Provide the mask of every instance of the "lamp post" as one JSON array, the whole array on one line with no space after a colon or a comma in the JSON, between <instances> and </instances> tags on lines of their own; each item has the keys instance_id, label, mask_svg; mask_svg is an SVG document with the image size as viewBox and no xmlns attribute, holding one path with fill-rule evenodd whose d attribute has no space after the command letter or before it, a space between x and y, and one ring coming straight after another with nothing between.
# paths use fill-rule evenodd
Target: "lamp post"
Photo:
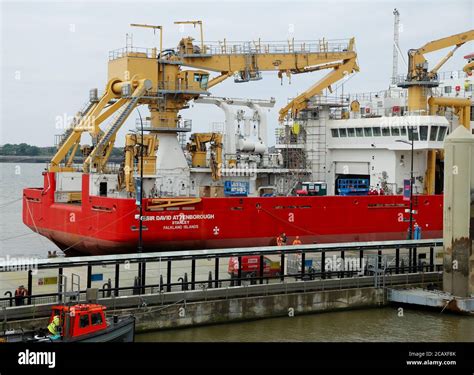
<instances>
[{"instance_id":1,"label":"lamp post","mask_svg":"<svg viewBox=\"0 0 474 375\"><path fill-rule=\"evenodd\" d=\"M398 142L409 144L411 147L411 152L410 173L410 205L409 228L409 240L413 240L413 197L414 175L414 133L417 133L417 129L416 126L408 126L409 134L409 138L410 142L403 140L395 140Z\"/></svg>"},{"instance_id":2,"label":"lamp post","mask_svg":"<svg viewBox=\"0 0 474 375\"><path fill-rule=\"evenodd\" d=\"M143 251L143 221L142 217L143 213L143 206L142 202L143 196L143 149L144 145L143 132L143 123L141 113L137 107L137 113L138 111L141 126L140 129L141 140L140 145L140 186L139 191L140 189L139 196L139 231L138 252L140 255ZM144 263L139 262L139 276L138 274L139 282L139 290L142 291L143 283L144 267Z\"/></svg>"},{"instance_id":3,"label":"lamp post","mask_svg":"<svg viewBox=\"0 0 474 375\"><path fill-rule=\"evenodd\" d=\"M413 174L414 164L414 130L412 126L410 126L409 129L411 141L411 157L410 178L410 208L409 235L409 239L412 240L413 238L413 194L414 178Z\"/></svg>"}]
</instances>

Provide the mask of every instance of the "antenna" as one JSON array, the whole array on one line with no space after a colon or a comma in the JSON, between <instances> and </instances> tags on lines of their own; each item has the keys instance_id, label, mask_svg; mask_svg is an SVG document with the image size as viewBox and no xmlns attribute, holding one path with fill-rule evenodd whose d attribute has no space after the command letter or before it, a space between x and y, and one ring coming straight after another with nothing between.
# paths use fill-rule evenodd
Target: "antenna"
<instances>
[{"instance_id":1,"label":"antenna","mask_svg":"<svg viewBox=\"0 0 474 375\"><path fill-rule=\"evenodd\" d=\"M394 18L394 26L393 47L393 51L392 74L392 80L394 84L396 79L398 75L398 61L399 41L400 19L400 14L396 8L395 8L393 12Z\"/></svg>"},{"instance_id":2,"label":"antenna","mask_svg":"<svg viewBox=\"0 0 474 375\"><path fill-rule=\"evenodd\" d=\"M133 34L128 34L127 32L126 37L126 48L127 50L132 48L133 44Z\"/></svg>"}]
</instances>

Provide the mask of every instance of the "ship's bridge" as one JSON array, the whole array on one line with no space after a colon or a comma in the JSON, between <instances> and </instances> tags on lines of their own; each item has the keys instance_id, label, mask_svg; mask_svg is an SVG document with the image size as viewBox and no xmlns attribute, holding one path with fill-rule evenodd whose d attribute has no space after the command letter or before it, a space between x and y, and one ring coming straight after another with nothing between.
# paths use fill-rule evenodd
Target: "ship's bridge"
<instances>
[{"instance_id":1,"label":"ship's bridge","mask_svg":"<svg viewBox=\"0 0 474 375\"><path fill-rule=\"evenodd\" d=\"M445 137L449 134L449 122L444 116L395 116L393 117L383 117L365 118L331 121L329 125L328 144L328 149L374 149L405 150L411 148L411 142L413 138L415 150L442 149Z\"/></svg>"}]
</instances>

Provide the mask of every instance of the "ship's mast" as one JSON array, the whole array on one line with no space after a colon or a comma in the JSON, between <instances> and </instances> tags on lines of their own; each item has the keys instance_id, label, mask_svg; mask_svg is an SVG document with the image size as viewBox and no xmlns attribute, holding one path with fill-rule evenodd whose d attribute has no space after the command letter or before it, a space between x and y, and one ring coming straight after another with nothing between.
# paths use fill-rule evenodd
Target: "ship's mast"
<instances>
[{"instance_id":1,"label":"ship's mast","mask_svg":"<svg viewBox=\"0 0 474 375\"><path fill-rule=\"evenodd\" d=\"M392 74L392 81L395 82L395 80L398 75L398 59L399 43L400 15L397 9L395 8L393 12L394 17L394 21L393 50Z\"/></svg>"}]
</instances>

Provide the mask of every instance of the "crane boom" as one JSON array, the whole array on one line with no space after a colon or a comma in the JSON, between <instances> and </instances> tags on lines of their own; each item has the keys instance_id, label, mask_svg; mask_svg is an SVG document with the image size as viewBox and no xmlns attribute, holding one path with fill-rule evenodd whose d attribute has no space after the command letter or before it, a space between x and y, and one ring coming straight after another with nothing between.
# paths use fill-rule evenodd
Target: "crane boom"
<instances>
[{"instance_id":1,"label":"crane boom","mask_svg":"<svg viewBox=\"0 0 474 375\"><path fill-rule=\"evenodd\" d=\"M219 169L222 162L222 134L218 133L193 133L190 139L190 143L187 144L187 148L190 152L192 156L192 163L193 167L206 167L206 159L207 151L206 144L210 142L211 148L209 166L211 170L212 179L215 181L220 178Z\"/></svg>"},{"instance_id":2,"label":"crane boom","mask_svg":"<svg viewBox=\"0 0 474 375\"><path fill-rule=\"evenodd\" d=\"M357 55L354 49L355 40L351 38L345 45L341 43L337 45L332 42L326 41L312 44L290 42L286 45L265 44L259 41L245 44L222 44L218 46L205 45L203 53L194 53L195 49L188 46L191 41L185 39L181 41L181 55L180 59L183 65L190 67L220 72L221 74L210 81L207 88L209 88L223 81L237 72L245 79L252 80L252 77L257 77L261 71L278 71L279 76L312 72L325 69L333 69L330 73L292 101L280 111L280 122L290 113L294 116L307 105L308 99L315 95L319 95L324 90L347 75L359 70L356 60Z\"/></svg>"},{"instance_id":3,"label":"crane boom","mask_svg":"<svg viewBox=\"0 0 474 375\"><path fill-rule=\"evenodd\" d=\"M474 29L468 31L460 33L426 43L425 45L415 50L417 53L422 55L428 53L429 53L455 45L461 45L466 42L474 39Z\"/></svg>"},{"instance_id":4,"label":"crane boom","mask_svg":"<svg viewBox=\"0 0 474 375\"><path fill-rule=\"evenodd\" d=\"M155 134L163 149L173 140L169 137L165 140L164 134L180 131L178 114L181 109L187 108L189 102L203 95L210 95L208 89L235 75L235 82L245 82L260 79L262 71L275 71L279 76L304 73L325 69L332 69L331 73L308 91L309 95L317 93L342 77L347 72L358 70L355 60L354 39L340 40L330 40L270 42L255 41L241 42L220 42L204 43L202 39L202 21L180 21L176 24L190 24L201 29L201 39L197 45L193 43L193 38L187 37L180 40L176 49L163 49L160 42L160 53L156 54L156 48L144 49L127 46L109 53L108 72L108 82L105 93L91 108L80 122L68 133L64 135L61 145L49 166L49 171L63 171L70 170L83 133L88 132L92 137L93 148L82 147L87 160L83 165L83 170L103 170L114 144L117 132L133 109L141 105L147 105L150 112L147 130ZM132 24L133 26L159 30L161 39L162 27L148 24ZM99 126L108 118L115 114L110 128L102 130ZM142 82L147 82L145 90L133 93ZM305 99L295 105L295 111L303 107ZM211 72L219 72L216 77L209 79ZM215 155L219 156L218 148Z\"/></svg>"},{"instance_id":5,"label":"crane boom","mask_svg":"<svg viewBox=\"0 0 474 375\"><path fill-rule=\"evenodd\" d=\"M409 62L408 63L408 73L404 82L399 83L399 87L408 88L408 111L423 114L427 114L427 106L431 114L436 114L437 106L449 106L455 108L460 118L460 122L469 128L469 122L470 104L460 98L452 98L448 100L441 98L431 98L428 102L427 93L429 88L438 86L437 72L445 62L449 60L458 49L461 46L467 42L474 40L474 29L429 42L417 49L412 49L408 51ZM425 175L425 194L433 194L435 190L435 178L436 158L441 154L434 150L428 150L427 155L427 167ZM428 64L424 54L426 54L454 46L455 47L439 61L431 71L428 70Z\"/></svg>"},{"instance_id":6,"label":"crane boom","mask_svg":"<svg viewBox=\"0 0 474 375\"><path fill-rule=\"evenodd\" d=\"M348 75L359 70L355 57L354 57L335 65L333 70L307 90L292 100L284 107L279 112L279 122L283 121L289 112L294 119L301 110L305 109L310 98L316 95L320 95L324 89L329 88L334 83Z\"/></svg>"},{"instance_id":7,"label":"crane boom","mask_svg":"<svg viewBox=\"0 0 474 375\"><path fill-rule=\"evenodd\" d=\"M434 79L437 71L453 54L456 50L466 42L474 40L474 29L465 32L453 35L433 41L427 43L423 46L417 49L409 50L408 55L409 57L407 81L429 81ZM444 49L452 46L456 47L438 63L432 71L428 73L428 66L425 54Z\"/></svg>"},{"instance_id":8,"label":"crane boom","mask_svg":"<svg viewBox=\"0 0 474 375\"><path fill-rule=\"evenodd\" d=\"M467 42L474 40L474 29L429 42L417 49L412 49L408 51L408 72L405 80L397 85L400 87L408 89L408 107L411 112L417 111L426 112L427 108L427 93L425 88L435 87L439 85L437 78L437 72L440 68L454 53L458 48ZM438 62L430 72L428 69L428 64L425 55L429 53L455 46L454 48Z\"/></svg>"}]
</instances>

